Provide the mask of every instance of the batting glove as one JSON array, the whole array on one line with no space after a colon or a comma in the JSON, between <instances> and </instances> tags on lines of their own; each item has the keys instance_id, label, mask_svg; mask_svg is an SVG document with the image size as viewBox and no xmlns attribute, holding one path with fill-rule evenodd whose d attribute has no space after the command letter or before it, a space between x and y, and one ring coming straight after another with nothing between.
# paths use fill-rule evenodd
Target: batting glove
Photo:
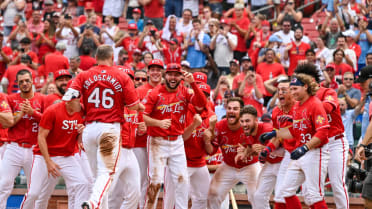
<instances>
[{"instance_id":1,"label":"batting glove","mask_svg":"<svg viewBox=\"0 0 372 209\"><path fill-rule=\"evenodd\" d=\"M272 151L270 147L266 146L268 147L266 147L260 152L259 157L259 162L263 163L263 165L266 161L267 155L268 157L271 152Z\"/></svg>"},{"instance_id":2,"label":"batting glove","mask_svg":"<svg viewBox=\"0 0 372 209\"><path fill-rule=\"evenodd\" d=\"M267 141L274 137L276 137L276 132L274 129L272 132L268 132L264 133L261 135L260 134L259 140L261 144L266 144Z\"/></svg>"},{"instance_id":3,"label":"batting glove","mask_svg":"<svg viewBox=\"0 0 372 209\"><path fill-rule=\"evenodd\" d=\"M306 145L302 145L304 146L299 147L291 153L291 158L292 160L296 160L303 156L303 154L304 156L306 152L310 150L309 149Z\"/></svg>"}]
</instances>

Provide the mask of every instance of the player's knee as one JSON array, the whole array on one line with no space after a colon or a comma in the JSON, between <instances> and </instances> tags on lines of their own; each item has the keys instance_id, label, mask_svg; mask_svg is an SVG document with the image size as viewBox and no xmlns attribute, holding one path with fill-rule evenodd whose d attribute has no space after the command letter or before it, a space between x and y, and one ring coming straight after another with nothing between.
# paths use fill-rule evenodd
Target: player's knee
<instances>
[{"instance_id":1,"label":"player's knee","mask_svg":"<svg viewBox=\"0 0 372 209\"><path fill-rule=\"evenodd\" d=\"M118 139L116 134L115 133L107 132L101 135L99 143L99 151L103 161L107 168L111 170L114 170L115 165L116 161L115 149Z\"/></svg>"},{"instance_id":2,"label":"player's knee","mask_svg":"<svg viewBox=\"0 0 372 209\"><path fill-rule=\"evenodd\" d=\"M148 203L150 204L154 204L155 202L160 189L161 185L160 183L150 183L150 184L147 191L147 195Z\"/></svg>"}]
</instances>

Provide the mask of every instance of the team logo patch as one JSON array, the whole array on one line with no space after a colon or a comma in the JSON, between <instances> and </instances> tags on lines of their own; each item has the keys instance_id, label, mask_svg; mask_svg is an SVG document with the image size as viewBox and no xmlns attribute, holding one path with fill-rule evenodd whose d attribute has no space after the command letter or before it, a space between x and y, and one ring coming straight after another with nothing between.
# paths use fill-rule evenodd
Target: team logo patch
<instances>
[{"instance_id":1,"label":"team logo patch","mask_svg":"<svg viewBox=\"0 0 372 209\"><path fill-rule=\"evenodd\" d=\"M9 104L7 102L3 101L2 101L0 105L2 109L8 109L9 108Z\"/></svg>"},{"instance_id":2,"label":"team logo patch","mask_svg":"<svg viewBox=\"0 0 372 209\"><path fill-rule=\"evenodd\" d=\"M327 96L325 100L328 101L334 101L333 97L330 95L328 96Z\"/></svg>"},{"instance_id":3,"label":"team logo patch","mask_svg":"<svg viewBox=\"0 0 372 209\"><path fill-rule=\"evenodd\" d=\"M319 115L318 115L316 119L316 123L319 124L324 124L322 123L326 120L325 119L323 116Z\"/></svg>"}]
</instances>

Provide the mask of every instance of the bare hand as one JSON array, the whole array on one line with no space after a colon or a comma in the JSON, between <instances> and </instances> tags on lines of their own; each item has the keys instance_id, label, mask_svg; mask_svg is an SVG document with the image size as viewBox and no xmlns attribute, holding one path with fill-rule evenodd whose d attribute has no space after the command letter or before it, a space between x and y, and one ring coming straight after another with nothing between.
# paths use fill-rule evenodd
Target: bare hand
<instances>
[{"instance_id":1,"label":"bare hand","mask_svg":"<svg viewBox=\"0 0 372 209\"><path fill-rule=\"evenodd\" d=\"M364 147L360 146L362 147L357 148L355 156L355 159L360 162L364 161L362 160L367 160L365 155L365 151Z\"/></svg>"},{"instance_id":2,"label":"bare hand","mask_svg":"<svg viewBox=\"0 0 372 209\"><path fill-rule=\"evenodd\" d=\"M346 90L346 87L342 84L340 84L338 89L337 92L337 93L342 95L345 94Z\"/></svg>"},{"instance_id":3,"label":"bare hand","mask_svg":"<svg viewBox=\"0 0 372 209\"><path fill-rule=\"evenodd\" d=\"M163 119L165 120L160 120L159 127L160 128L164 129L168 129L171 125L171 119Z\"/></svg>"},{"instance_id":4,"label":"bare hand","mask_svg":"<svg viewBox=\"0 0 372 209\"><path fill-rule=\"evenodd\" d=\"M140 136L144 135L147 131L147 127L145 123L146 122L141 122L137 123L138 127L137 125L137 131L139 132L137 132L139 136Z\"/></svg>"},{"instance_id":5,"label":"bare hand","mask_svg":"<svg viewBox=\"0 0 372 209\"><path fill-rule=\"evenodd\" d=\"M217 123L217 116L216 115L212 115L209 119L209 126L214 128L216 123Z\"/></svg>"},{"instance_id":6,"label":"bare hand","mask_svg":"<svg viewBox=\"0 0 372 209\"><path fill-rule=\"evenodd\" d=\"M202 119L200 115L199 114L195 114L193 120L193 122L197 128L198 127L202 124Z\"/></svg>"},{"instance_id":7,"label":"bare hand","mask_svg":"<svg viewBox=\"0 0 372 209\"><path fill-rule=\"evenodd\" d=\"M185 82L190 83L190 84L194 82L194 78L192 74L188 72L184 71L183 70L183 74L185 78L185 80L184 78Z\"/></svg>"},{"instance_id":8,"label":"bare hand","mask_svg":"<svg viewBox=\"0 0 372 209\"><path fill-rule=\"evenodd\" d=\"M26 101L22 103L21 110L22 111L26 114L30 115L30 116L32 115L34 111L33 108L32 108L30 103L29 100L24 100Z\"/></svg>"},{"instance_id":9,"label":"bare hand","mask_svg":"<svg viewBox=\"0 0 372 209\"><path fill-rule=\"evenodd\" d=\"M257 153L259 153L266 147L264 145L260 144L253 144L252 146L253 150Z\"/></svg>"},{"instance_id":10,"label":"bare hand","mask_svg":"<svg viewBox=\"0 0 372 209\"><path fill-rule=\"evenodd\" d=\"M83 124L78 124L77 126L77 130L78 134L82 134L85 127Z\"/></svg>"},{"instance_id":11,"label":"bare hand","mask_svg":"<svg viewBox=\"0 0 372 209\"><path fill-rule=\"evenodd\" d=\"M203 134L203 139L205 143L210 143L212 139L213 134L212 134L211 130L207 129L206 129Z\"/></svg>"},{"instance_id":12,"label":"bare hand","mask_svg":"<svg viewBox=\"0 0 372 209\"><path fill-rule=\"evenodd\" d=\"M61 177L60 169L59 165L58 165L54 162L51 160L47 162L47 165L48 175L50 175L55 178L59 177L60 175Z\"/></svg>"},{"instance_id":13,"label":"bare hand","mask_svg":"<svg viewBox=\"0 0 372 209\"><path fill-rule=\"evenodd\" d=\"M246 148L240 144L238 144L237 153L237 154L234 159L235 163L238 163L239 161L243 161L243 162L247 160L246 149L248 148Z\"/></svg>"}]
</instances>

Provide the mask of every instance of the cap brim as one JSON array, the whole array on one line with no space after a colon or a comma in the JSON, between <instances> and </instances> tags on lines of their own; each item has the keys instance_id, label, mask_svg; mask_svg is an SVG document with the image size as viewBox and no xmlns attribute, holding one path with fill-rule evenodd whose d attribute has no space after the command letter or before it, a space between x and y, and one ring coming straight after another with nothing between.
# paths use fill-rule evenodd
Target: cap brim
<instances>
[{"instance_id":1,"label":"cap brim","mask_svg":"<svg viewBox=\"0 0 372 209\"><path fill-rule=\"evenodd\" d=\"M157 66L162 68L163 70L164 68L162 65L158 64L152 64L147 67L149 68L153 66Z\"/></svg>"},{"instance_id":2,"label":"cap brim","mask_svg":"<svg viewBox=\"0 0 372 209\"><path fill-rule=\"evenodd\" d=\"M169 72L177 72L182 74L181 69L168 69L167 68L166 73Z\"/></svg>"}]
</instances>

